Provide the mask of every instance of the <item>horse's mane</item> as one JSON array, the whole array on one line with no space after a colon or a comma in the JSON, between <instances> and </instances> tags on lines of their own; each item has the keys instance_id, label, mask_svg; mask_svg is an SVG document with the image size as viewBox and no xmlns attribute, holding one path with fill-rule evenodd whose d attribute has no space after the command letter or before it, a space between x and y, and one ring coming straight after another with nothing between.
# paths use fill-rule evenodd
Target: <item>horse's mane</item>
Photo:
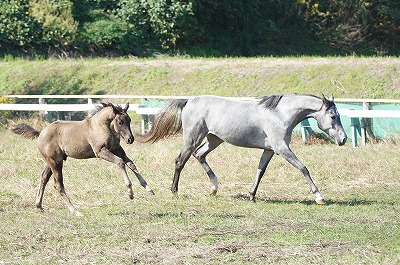
<instances>
[{"instance_id":1,"label":"horse's mane","mask_svg":"<svg viewBox=\"0 0 400 265\"><path fill-rule=\"evenodd\" d=\"M259 104L264 106L264 108L271 109L275 109L280 101L285 95L281 94L278 95L266 96L264 96L260 97Z\"/></svg>"},{"instance_id":2,"label":"horse's mane","mask_svg":"<svg viewBox=\"0 0 400 265\"><path fill-rule=\"evenodd\" d=\"M259 97L259 104L263 106L267 109L275 109L283 97L294 96L311 96L309 97L319 98L319 97L309 94L295 94L291 95L281 94L277 94L279 95L265 96ZM333 105L334 104L332 101L332 103L329 107Z\"/></svg>"},{"instance_id":3,"label":"horse's mane","mask_svg":"<svg viewBox=\"0 0 400 265\"><path fill-rule=\"evenodd\" d=\"M116 109L120 112L123 112L123 110L121 106L120 105L116 105L110 102L101 102L101 104L96 105L94 109L90 110L88 113L88 118L90 118L94 116L97 113L103 109L110 106L115 108Z\"/></svg>"}]
</instances>

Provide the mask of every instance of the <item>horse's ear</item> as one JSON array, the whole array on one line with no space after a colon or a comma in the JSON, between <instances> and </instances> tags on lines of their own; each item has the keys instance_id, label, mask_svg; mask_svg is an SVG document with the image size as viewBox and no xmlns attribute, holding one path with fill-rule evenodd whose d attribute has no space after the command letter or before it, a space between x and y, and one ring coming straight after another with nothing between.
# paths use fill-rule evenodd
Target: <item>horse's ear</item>
<instances>
[{"instance_id":1,"label":"horse's ear","mask_svg":"<svg viewBox=\"0 0 400 265\"><path fill-rule=\"evenodd\" d=\"M325 94L322 94L322 98L323 104L324 105L327 107L330 107L332 104L333 100L328 99L323 95Z\"/></svg>"},{"instance_id":2,"label":"horse's ear","mask_svg":"<svg viewBox=\"0 0 400 265\"><path fill-rule=\"evenodd\" d=\"M323 105L324 105L326 109L328 109L332 106L334 105L334 98L332 94L328 100L322 93L322 97Z\"/></svg>"},{"instance_id":3,"label":"horse's ear","mask_svg":"<svg viewBox=\"0 0 400 265\"><path fill-rule=\"evenodd\" d=\"M129 107L129 102L127 102L127 105L126 103L124 110L123 108L123 112L125 112L126 113Z\"/></svg>"}]
</instances>

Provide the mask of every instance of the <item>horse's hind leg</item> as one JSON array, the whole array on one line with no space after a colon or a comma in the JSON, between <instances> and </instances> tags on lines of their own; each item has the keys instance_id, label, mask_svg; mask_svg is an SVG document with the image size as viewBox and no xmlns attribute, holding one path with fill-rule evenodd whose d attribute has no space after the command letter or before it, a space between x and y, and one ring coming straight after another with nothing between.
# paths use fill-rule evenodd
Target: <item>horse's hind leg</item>
<instances>
[{"instance_id":1,"label":"horse's hind leg","mask_svg":"<svg viewBox=\"0 0 400 265\"><path fill-rule=\"evenodd\" d=\"M172 192L175 193L178 191L178 186L180 175L180 174L186 163L195 150L197 146L199 146L206 134L206 132L198 132L196 136L196 137L189 131L185 134L184 132L184 141L183 146L179 155L178 156L175 160L175 169L173 181L171 188Z\"/></svg>"},{"instance_id":2,"label":"horse's hind leg","mask_svg":"<svg viewBox=\"0 0 400 265\"><path fill-rule=\"evenodd\" d=\"M255 196L260 182L266 170L267 166L274 154L274 152L269 150L264 150L264 151L261 157L258 168L255 180L252 187L250 191L250 201L255 201Z\"/></svg>"},{"instance_id":3,"label":"horse's hind leg","mask_svg":"<svg viewBox=\"0 0 400 265\"><path fill-rule=\"evenodd\" d=\"M211 194L215 195L217 193L218 189L218 180L216 176L210 167L206 160L206 156L213 150L219 146L224 141L214 135L211 134L207 135L206 140L195 150L194 155L198 161L199 161L203 168L206 172L209 177L212 184L211 189Z\"/></svg>"},{"instance_id":4,"label":"horse's hind leg","mask_svg":"<svg viewBox=\"0 0 400 265\"><path fill-rule=\"evenodd\" d=\"M47 159L48 162L51 168L53 174L55 185L55 187L62 197L68 208L71 213L76 215L77 216L82 216L82 215L74 206L71 202L66 193L65 190L63 182L63 176L62 172L63 162L62 160L58 163L52 159Z\"/></svg>"},{"instance_id":5,"label":"horse's hind leg","mask_svg":"<svg viewBox=\"0 0 400 265\"><path fill-rule=\"evenodd\" d=\"M52 174L51 168L50 168L47 164L42 172L38 191L37 194L35 203L37 208L41 210L43 210L42 204L43 196L46 184L47 184Z\"/></svg>"}]
</instances>

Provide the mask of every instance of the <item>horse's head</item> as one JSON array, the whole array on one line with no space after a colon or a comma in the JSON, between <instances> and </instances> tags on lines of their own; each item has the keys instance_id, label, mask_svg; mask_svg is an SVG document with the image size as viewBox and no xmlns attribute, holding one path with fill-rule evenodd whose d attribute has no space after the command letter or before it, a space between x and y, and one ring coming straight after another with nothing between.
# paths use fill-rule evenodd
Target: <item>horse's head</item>
<instances>
[{"instance_id":1,"label":"horse's head","mask_svg":"<svg viewBox=\"0 0 400 265\"><path fill-rule=\"evenodd\" d=\"M129 103L127 103L124 109L118 106L118 107L112 104L110 105L113 109L115 116L115 117L111 124L117 134L118 133L128 144L132 144L134 141L134 137L131 130L130 125L131 119L128 114L127 111L129 107Z\"/></svg>"},{"instance_id":2,"label":"horse's head","mask_svg":"<svg viewBox=\"0 0 400 265\"><path fill-rule=\"evenodd\" d=\"M344 145L347 139L347 136L345 132L341 123L340 116L337 109L335 104L333 94L328 100L323 94L322 99L322 107L317 116L316 117L317 123L319 128L332 137L338 145Z\"/></svg>"}]
</instances>

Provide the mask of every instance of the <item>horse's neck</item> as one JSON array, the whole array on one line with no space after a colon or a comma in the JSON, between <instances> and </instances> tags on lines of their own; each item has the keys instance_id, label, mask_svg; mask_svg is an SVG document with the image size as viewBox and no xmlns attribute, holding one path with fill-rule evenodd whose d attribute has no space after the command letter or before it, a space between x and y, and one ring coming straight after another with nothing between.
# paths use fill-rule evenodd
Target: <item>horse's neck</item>
<instances>
[{"instance_id":1,"label":"horse's neck","mask_svg":"<svg viewBox=\"0 0 400 265\"><path fill-rule=\"evenodd\" d=\"M281 111L287 114L286 116L293 124L293 126L297 125L301 121L307 118L315 118L315 114L321 109L322 103L321 99L311 96L295 96L284 98L284 100L287 100L285 108Z\"/></svg>"}]
</instances>

